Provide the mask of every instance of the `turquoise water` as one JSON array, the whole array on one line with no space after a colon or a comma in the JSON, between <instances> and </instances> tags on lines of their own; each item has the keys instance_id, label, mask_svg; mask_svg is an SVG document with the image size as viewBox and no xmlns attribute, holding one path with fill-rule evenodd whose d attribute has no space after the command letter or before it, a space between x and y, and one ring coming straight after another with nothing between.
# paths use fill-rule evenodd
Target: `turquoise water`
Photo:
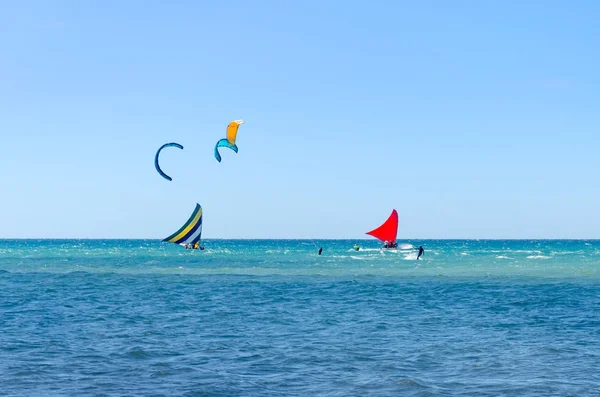
<instances>
[{"instance_id":1,"label":"turquoise water","mask_svg":"<svg viewBox=\"0 0 600 397\"><path fill-rule=\"evenodd\" d=\"M0 396L144 395L151 396L487 396L598 396L600 389L600 241L415 241L426 249L423 260L415 261L415 250L407 243L398 250L380 251L375 240L359 241L361 252L350 249L356 241L271 240L205 241L206 251L192 251L154 240L0 240Z\"/></svg>"}]
</instances>

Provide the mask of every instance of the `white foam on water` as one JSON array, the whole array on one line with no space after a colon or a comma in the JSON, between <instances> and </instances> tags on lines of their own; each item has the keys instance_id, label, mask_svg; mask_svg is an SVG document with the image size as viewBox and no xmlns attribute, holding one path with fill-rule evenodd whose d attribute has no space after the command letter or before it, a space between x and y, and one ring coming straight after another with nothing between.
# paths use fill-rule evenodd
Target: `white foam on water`
<instances>
[{"instance_id":1,"label":"white foam on water","mask_svg":"<svg viewBox=\"0 0 600 397\"><path fill-rule=\"evenodd\" d=\"M567 255L580 254L584 254L584 251L551 251L550 254L553 255Z\"/></svg>"},{"instance_id":2,"label":"white foam on water","mask_svg":"<svg viewBox=\"0 0 600 397\"><path fill-rule=\"evenodd\" d=\"M405 254L403 259L406 260L416 260L417 258L417 254L416 252L412 252L412 253Z\"/></svg>"},{"instance_id":3,"label":"white foam on water","mask_svg":"<svg viewBox=\"0 0 600 397\"><path fill-rule=\"evenodd\" d=\"M526 259L548 259L552 258L550 256L540 255L531 255L526 257L528 258Z\"/></svg>"}]
</instances>

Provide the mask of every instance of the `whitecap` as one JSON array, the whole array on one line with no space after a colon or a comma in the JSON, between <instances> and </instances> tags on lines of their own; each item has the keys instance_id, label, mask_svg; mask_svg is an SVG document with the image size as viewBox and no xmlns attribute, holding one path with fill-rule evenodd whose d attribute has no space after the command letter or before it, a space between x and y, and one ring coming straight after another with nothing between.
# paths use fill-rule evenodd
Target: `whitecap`
<instances>
[{"instance_id":1,"label":"whitecap","mask_svg":"<svg viewBox=\"0 0 600 397\"><path fill-rule=\"evenodd\" d=\"M403 259L406 260L416 260L417 258L417 253L415 252L407 254L406 254Z\"/></svg>"}]
</instances>

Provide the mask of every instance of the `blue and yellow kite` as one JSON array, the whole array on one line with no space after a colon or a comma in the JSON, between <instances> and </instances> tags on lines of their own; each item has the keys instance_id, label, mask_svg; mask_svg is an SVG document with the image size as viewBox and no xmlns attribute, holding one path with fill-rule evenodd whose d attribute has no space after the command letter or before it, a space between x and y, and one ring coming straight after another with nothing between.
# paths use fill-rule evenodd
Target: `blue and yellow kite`
<instances>
[{"instance_id":1,"label":"blue and yellow kite","mask_svg":"<svg viewBox=\"0 0 600 397\"><path fill-rule=\"evenodd\" d=\"M237 153L239 148L236 145L236 141L238 129L240 125L245 122L242 120L232 120L228 125L226 132L226 138L219 140L215 146L214 153L215 157L220 163L222 159L218 149L220 147L225 147L230 149Z\"/></svg>"}]
</instances>

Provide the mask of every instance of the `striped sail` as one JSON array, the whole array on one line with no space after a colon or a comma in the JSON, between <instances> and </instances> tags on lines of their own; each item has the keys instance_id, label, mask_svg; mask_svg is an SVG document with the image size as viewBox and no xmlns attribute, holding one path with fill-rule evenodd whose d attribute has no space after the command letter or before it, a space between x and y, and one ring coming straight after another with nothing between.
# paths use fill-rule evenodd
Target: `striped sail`
<instances>
[{"instance_id":1,"label":"striped sail","mask_svg":"<svg viewBox=\"0 0 600 397\"><path fill-rule=\"evenodd\" d=\"M202 229L202 207L198 204L196 204L196 208L186 223L176 232L162 241L183 245L188 244L193 245L200 242Z\"/></svg>"}]
</instances>

